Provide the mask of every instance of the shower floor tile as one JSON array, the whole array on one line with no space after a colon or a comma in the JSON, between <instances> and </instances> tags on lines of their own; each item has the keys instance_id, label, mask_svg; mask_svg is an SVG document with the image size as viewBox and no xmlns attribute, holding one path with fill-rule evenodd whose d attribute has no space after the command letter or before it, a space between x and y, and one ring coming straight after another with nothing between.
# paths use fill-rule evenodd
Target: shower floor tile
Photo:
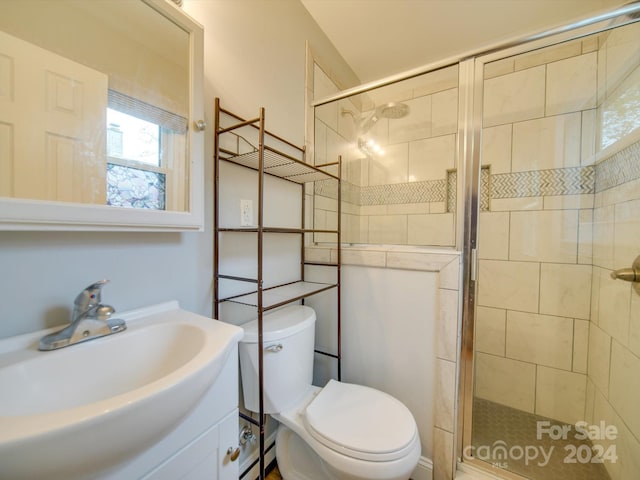
<instances>
[{"instance_id":1,"label":"shower floor tile","mask_svg":"<svg viewBox=\"0 0 640 480\"><path fill-rule=\"evenodd\" d=\"M580 450L591 456L592 443L588 440L579 440L574 437L576 433L572 425L565 439L552 439L546 434L537 439L537 421L548 421L552 425L560 427L566 424L557 421L515 409L475 397L473 409L473 424L472 443L474 447L475 456L495 465L531 479L544 480L611 480L602 463L566 463L565 459L576 449L586 445ZM517 458L522 450L525 454L528 448L531 459ZM513 455L499 456L504 450L498 447L503 447ZM542 451L546 452L548 462L543 458ZM534 450L538 456L534 459Z\"/></svg>"}]
</instances>

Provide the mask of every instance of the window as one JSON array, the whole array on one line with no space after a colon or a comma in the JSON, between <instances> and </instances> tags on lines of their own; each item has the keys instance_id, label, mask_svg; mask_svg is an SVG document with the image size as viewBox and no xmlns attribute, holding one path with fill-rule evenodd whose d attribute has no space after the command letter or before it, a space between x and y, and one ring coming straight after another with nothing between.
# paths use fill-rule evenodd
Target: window
<instances>
[{"instance_id":1,"label":"window","mask_svg":"<svg viewBox=\"0 0 640 480\"><path fill-rule=\"evenodd\" d=\"M177 170L183 170L177 165L183 165L186 157L186 119L146 103L111 90L107 110L107 204L115 206L164 210L180 203L180 188L173 185L172 178ZM168 198L171 192L173 199Z\"/></svg>"},{"instance_id":2,"label":"window","mask_svg":"<svg viewBox=\"0 0 640 480\"><path fill-rule=\"evenodd\" d=\"M161 166L160 145L160 129L158 125L107 107L107 156L139 162L157 167Z\"/></svg>"}]
</instances>

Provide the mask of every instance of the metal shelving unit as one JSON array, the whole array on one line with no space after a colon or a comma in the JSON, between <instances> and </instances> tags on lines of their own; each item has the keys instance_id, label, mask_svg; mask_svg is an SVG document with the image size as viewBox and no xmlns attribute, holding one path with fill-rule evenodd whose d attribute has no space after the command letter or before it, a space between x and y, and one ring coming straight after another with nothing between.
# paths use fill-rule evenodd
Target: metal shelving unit
<instances>
[{"instance_id":1,"label":"metal shelving unit","mask_svg":"<svg viewBox=\"0 0 640 480\"><path fill-rule=\"evenodd\" d=\"M341 253L341 157L336 162L319 165L311 165L306 162L304 147L300 147L270 132L265 129L265 109L261 108L257 118L245 119L220 106L220 98L215 98L214 160L215 164L214 207L214 318L220 319L220 305L225 301L255 307L257 311L258 325L258 350L263 353L263 314L268 311L322 292L336 289L337 299L337 353L315 350L316 353L336 359L338 381L341 376L341 325L340 308L341 298L340 275ZM257 172L257 226L220 227L220 162L230 162ZM301 239L299 280L265 288L263 264L264 234L299 234ZM264 175L274 176L300 185L302 212L300 224L302 228L283 228L264 225ZM226 233L257 234L257 276L249 277L220 273L220 238ZM337 226L336 230L305 228L305 201L306 187L309 182L331 179L337 181ZM337 263L306 262L305 257L305 235L318 233L335 235L337 248ZM265 479L265 424L263 382L264 378L263 356L259 354L259 419L240 413L240 417L259 428L259 446L260 480ZM336 267L336 281L332 283L305 282L305 269L307 265ZM227 280L254 285L250 292L224 297L220 296L220 280ZM252 143L239 133L248 129L252 130L257 142ZM274 148L275 144L285 149ZM330 173L331 168L338 173Z\"/></svg>"}]
</instances>

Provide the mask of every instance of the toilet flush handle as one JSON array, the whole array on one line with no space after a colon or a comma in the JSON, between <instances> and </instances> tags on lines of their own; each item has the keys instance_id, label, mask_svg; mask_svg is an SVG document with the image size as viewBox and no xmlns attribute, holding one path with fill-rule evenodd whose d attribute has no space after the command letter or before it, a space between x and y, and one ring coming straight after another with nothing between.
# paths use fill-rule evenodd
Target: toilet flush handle
<instances>
[{"instance_id":1,"label":"toilet flush handle","mask_svg":"<svg viewBox=\"0 0 640 480\"><path fill-rule=\"evenodd\" d=\"M274 344L276 345L272 345L265 347L265 349L266 351L272 353L277 353L283 350L283 345L281 344Z\"/></svg>"}]
</instances>

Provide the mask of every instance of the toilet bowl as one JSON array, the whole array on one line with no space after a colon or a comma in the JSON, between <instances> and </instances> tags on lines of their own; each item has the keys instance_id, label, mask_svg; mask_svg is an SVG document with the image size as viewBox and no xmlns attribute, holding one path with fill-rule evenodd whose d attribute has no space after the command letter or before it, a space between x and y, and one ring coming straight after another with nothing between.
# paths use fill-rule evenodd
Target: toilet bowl
<instances>
[{"instance_id":1,"label":"toilet bowl","mask_svg":"<svg viewBox=\"0 0 640 480\"><path fill-rule=\"evenodd\" d=\"M276 439L276 457L281 474L285 480L407 480L418 463L421 448L415 420L406 406L392 396L373 388L330 380L323 388L312 386L315 311L308 306L296 305L277 310L263 317L264 372L264 412L270 414L280 423ZM240 344L240 361L245 407L254 412L258 410L258 381L257 319L244 325L245 335Z\"/></svg>"}]
</instances>

